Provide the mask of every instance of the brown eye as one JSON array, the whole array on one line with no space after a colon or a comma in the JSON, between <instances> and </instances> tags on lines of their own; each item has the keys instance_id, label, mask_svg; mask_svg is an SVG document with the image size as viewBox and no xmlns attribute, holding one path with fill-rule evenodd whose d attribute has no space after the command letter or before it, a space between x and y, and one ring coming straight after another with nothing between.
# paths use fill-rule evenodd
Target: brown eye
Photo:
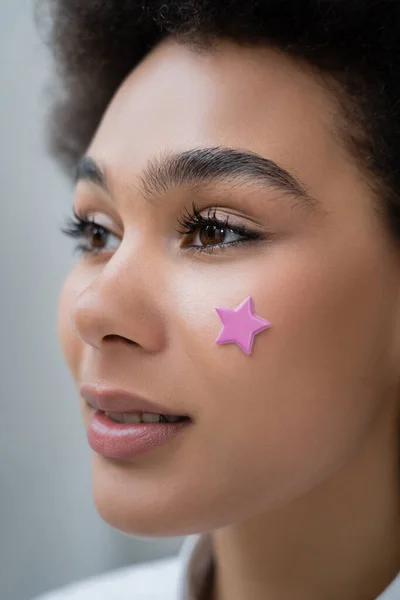
<instances>
[{"instance_id":1,"label":"brown eye","mask_svg":"<svg viewBox=\"0 0 400 600\"><path fill-rule=\"evenodd\" d=\"M107 242L109 233L102 227L95 224L88 224L88 230L87 235L88 241L91 247L96 250L102 250Z\"/></svg>"},{"instance_id":2,"label":"brown eye","mask_svg":"<svg viewBox=\"0 0 400 600\"><path fill-rule=\"evenodd\" d=\"M226 229L213 225L207 225L200 230L199 237L200 242L205 246L210 244L213 245L223 243L225 238L226 233Z\"/></svg>"},{"instance_id":3,"label":"brown eye","mask_svg":"<svg viewBox=\"0 0 400 600\"><path fill-rule=\"evenodd\" d=\"M211 253L215 250L221 250L226 247L232 247L238 244L242 244L259 241L265 238L262 234L248 229L245 225L239 224L230 224L228 214L224 220L217 218L216 209L209 209L207 216L203 216L199 211L193 201L192 206L192 212L186 211L187 214L177 220L183 229L176 229L177 232L185 236L189 243L185 247L187 250Z\"/></svg>"},{"instance_id":4,"label":"brown eye","mask_svg":"<svg viewBox=\"0 0 400 600\"><path fill-rule=\"evenodd\" d=\"M67 219L67 226L60 228L61 232L70 237L79 240L80 243L75 246L74 250L82 254L101 252L109 249L116 249L120 243L120 239L105 227L95 222L81 217L74 212L75 219ZM113 237L117 244L112 243ZM111 241L111 248L109 246Z\"/></svg>"}]
</instances>

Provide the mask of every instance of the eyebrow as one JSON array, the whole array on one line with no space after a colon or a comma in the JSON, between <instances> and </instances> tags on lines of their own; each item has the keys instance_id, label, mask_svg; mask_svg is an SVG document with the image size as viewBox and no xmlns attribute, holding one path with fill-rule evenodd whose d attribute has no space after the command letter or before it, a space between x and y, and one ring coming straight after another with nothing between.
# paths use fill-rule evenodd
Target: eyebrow
<instances>
[{"instance_id":1,"label":"eyebrow","mask_svg":"<svg viewBox=\"0 0 400 600\"><path fill-rule=\"evenodd\" d=\"M164 152L160 158L154 158L148 161L147 166L139 177L140 183L138 190L149 202L156 197L172 188L186 184L203 185L219 182L246 184L255 184L274 189L300 202L301 206L308 208L316 208L320 203L317 199L309 195L305 185L301 180L274 161L251 151L246 151L228 147L219 146L215 147L200 147L177 153L170 153ZM105 170L90 156L84 155L76 163L74 182L89 181L100 187L110 195L110 183L107 179Z\"/></svg>"}]
</instances>

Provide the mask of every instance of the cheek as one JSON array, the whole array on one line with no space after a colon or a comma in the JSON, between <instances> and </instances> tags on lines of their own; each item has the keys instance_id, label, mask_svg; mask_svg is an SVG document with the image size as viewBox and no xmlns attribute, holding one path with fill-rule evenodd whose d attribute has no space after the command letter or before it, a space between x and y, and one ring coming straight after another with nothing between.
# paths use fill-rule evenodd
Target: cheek
<instances>
[{"instance_id":1,"label":"cheek","mask_svg":"<svg viewBox=\"0 0 400 600\"><path fill-rule=\"evenodd\" d=\"M237 495L243 487L261 494L263 502L274 501L317 482L339 467L366 437L382 406L382 392L388 377L387 365L388 329L385 325L393 319L393 307L389 296L378 291L388 286L387 281L376 282L376 268L363 259L346 266L332 263L329 268L311 257L298 256L287 262L262 283L249 275L241 301L249 293L254 298L255 312L271 322L271 328L256 334L252 354L248 356L234 344L216 345L214 341L219 331L219 325L204 340L207 351L197 356L195 372L188 367L199 410L198 449L194 454L207 464L211 480L215 475L215 481L232 488L232 472L236 473ZM225 301L215 299L214 306L235 306L237 291L229 299L224 292ZM206 467L198 464L198 472Z\"/></svg>"}]
</instances>

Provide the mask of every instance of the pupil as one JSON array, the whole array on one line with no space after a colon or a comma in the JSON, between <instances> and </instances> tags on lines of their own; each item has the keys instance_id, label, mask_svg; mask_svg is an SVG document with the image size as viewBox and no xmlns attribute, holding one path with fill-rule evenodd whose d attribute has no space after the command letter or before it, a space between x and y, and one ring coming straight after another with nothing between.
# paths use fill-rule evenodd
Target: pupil
<instances>
[{"instance_id":1,"label":"pupil","mask_svg":"<svg viewBox=\"0 0 400 600\"><path fill-rule=\"evenodd\" d=\"M211 244L215 244L222 243L224 239L225 235L225 230L217 227L214 225L207 225L202 231L200 235L200 239L203 244L207 246L207 243Z\"/></svg>"},{"instance_id":2,"label":"pupil","mask_svg":"<svg viewBox=\"0 0 400 600\"><path fill-rule=\"evenodd\" d=\"M104 233L102 229L103 228L95 227L92 232L93 244L96 247L101 247L103 241L103 237Z\"/></svg>"}]
</instances>

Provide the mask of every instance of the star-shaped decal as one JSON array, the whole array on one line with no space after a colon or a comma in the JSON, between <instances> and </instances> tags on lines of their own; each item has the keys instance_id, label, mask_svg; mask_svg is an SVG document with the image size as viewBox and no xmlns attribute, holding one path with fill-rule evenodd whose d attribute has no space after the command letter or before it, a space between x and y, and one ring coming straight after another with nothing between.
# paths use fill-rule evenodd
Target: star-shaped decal
<instances>
[{"instance_id":1,"label":"star-shaped decal","mask_svg":"<svg viewBox=\"0 0 400 600\"><path fill-rule=\"evenodd\" d=\"M216 340L216 344L221 344L234 342L247 354L251 353L255 335L265 329L270 327L271 323L261 317L254 314L253 299L249 295L236 309L226 308L215 308L223 324L223 326Z\"/></svg>"}]
</instances>

